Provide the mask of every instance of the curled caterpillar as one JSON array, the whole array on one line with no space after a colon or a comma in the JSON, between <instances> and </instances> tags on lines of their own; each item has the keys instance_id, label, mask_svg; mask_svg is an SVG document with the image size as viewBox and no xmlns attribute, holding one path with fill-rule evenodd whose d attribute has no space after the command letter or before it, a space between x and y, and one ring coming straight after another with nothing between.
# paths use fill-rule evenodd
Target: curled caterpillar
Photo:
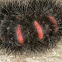
<instances>
[{"instance_id":1,"label":"curled caterpillar","mask_svg":"<svg viewBox=\"0 0 62 62\"><path fill-rule=\"evenodd\" d=\"M0 8L0 45L8 50L14 51L18 51L20 52L24 51L25 52L26 50L33 51L37 50L37 51L41 50L40 51L45 49L45 48L47 49L54 46L61 38L62 34L62 6L57 4L56 6L56 1L54 2L50 0L51 1L47 0L42 1L40 0L31 0L26 4L24 4L23 1L17 2L18 1L8 2L7 4L4 2L1 3Z\"/></svg>"}]
</instances>

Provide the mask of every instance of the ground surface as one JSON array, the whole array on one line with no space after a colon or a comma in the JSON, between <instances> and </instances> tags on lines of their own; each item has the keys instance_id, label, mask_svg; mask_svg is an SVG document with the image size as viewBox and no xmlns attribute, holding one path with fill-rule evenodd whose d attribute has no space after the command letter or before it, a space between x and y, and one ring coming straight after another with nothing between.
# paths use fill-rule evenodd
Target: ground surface
<instances>
[{"instance_id":1,"label":"ground surface","mask_svg":"<svg viewBox=\"0 0 62 62\"><path fill-rule=\"evenodd\" d=\"M16 56L11 54L9 55L7 55L4 51L0 50L0 62L62 62L62 39L57 45L56 47L51 50L47 51L46 53L42 53L42 52L35 55L34 54L30 55L28 55L24 54L19 56L17 54ZM4 0L2 0L2 1L3 1ZM60 0L58 0L58 1L59 1ZM62 0L61 0L61 1L62 1Z\"/></svg>"}]
</instances>

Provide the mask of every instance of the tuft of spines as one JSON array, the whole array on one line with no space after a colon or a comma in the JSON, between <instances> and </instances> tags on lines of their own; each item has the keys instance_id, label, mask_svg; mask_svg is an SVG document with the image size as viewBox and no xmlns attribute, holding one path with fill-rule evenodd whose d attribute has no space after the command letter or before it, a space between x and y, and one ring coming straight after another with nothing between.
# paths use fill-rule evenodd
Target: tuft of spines
<instances>
[{"instance_id":1,"label":"tuft of spines","mask_svg":"<svg viewBox=\"0 0 62 62\"><path fill-rule=\"evenodd\" d=\"M62 34L62 6L59 6L59 4L56 4L56 0L54 3L52 0L48 1L50 0L41 0L43 1L39 0L31 0L27 1L23 1L17 2L19 1L6 2L2 2L0 6L0 41L1 39L0 43L2 47L6 48L6 49L11 51L11 52L13 51L22 53L22 51L34 51L35 53L36 49L38 51L45 50L45 48L47 49L54 46L61 38ZM39 39L38 34L38 30L36 30L34 23L35 19L39 24L41 28L42 25L42 28L43 32L42 32L44 35L43 39ZM22 45L19 41L17 35L17 26L20 25L21 27L22 34L23 36L24 42ZM52 23L55 21L53 19L53 22L51 21L52 19L49 17L47 16L50 16L54 18L55 19L58 26L57 28L58 28L57 32L53 32L55 31L55 23Z\"/></svg>"}]
</instances>

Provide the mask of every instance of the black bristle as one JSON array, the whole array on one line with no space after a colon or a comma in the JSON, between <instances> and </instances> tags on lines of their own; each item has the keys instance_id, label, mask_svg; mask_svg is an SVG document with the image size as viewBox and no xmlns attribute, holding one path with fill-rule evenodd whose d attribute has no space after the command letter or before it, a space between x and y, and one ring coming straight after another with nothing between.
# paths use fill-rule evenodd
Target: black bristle
<instances>
[{"instance_id":1,"label":"black bristle","mask_svg":"<svg viewBox=\"0 0 62 62\"><path fill-rule=\"evenodd\" d=\"M0 45L8 50L18 52L22 53L20 52L24 51L22 52L29 51L37 51L35 50L39 51L50 48L51 47L55 46L57 42L61 39L62 33L62 6L58 6L60 5L56 4L56 0L54 3L52 0L41 0L43 1L39 0L32 0L28 1L28 4L24 4L23 1L17 2L18 1L11 2L7 2L7 4L3 3L3 5L1 2L0 11L0 38L1 42L0 40ZM37 21L38 22L41 27L42 25L43 36L44 34L43 39L39 39L38 33L39 34L35 26L34 21ZM23 45L20 41L19 42L17 30L19 24L22 32L22 36L24 41ZM56 20L57 26L55 27L56 24L47 16L50 16L54 18ZM59 29L57 29L55 33L55 30L57 28Z\"/></svg>"}]
</instances>

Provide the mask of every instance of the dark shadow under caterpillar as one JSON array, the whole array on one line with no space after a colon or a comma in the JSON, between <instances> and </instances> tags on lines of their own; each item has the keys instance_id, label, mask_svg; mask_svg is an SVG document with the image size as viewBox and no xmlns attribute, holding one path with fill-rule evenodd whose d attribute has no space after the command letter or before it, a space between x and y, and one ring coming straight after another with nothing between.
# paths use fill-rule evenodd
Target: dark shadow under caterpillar
<instances>
[{"instance_id":1,"label":"dark shadow under caterpillar","mask_svg":"<svg viewBox=\"0 0 62 62\"><path fill-rule=\"evenodd\" d=\"M55 46L57 42L61 39L62 33L62 6L57 4L56 6L56 1L54 2L50 0L51 1L47 0L42 1L38 0L39 1L35 0L31 0L27 3L29 4L24 4L23 1L21 1L18 3L17 1L9 2L7 4L4 2L5 3L1 2L0 9L0 43L1 47L3 47L12 52L13 51L20 52L21 54L22 50L24 53L27 49L27 51L31 51L35 52L36 50L39 51L43 50L48 49L51 47Z\"/></svg>"}]
</instances>

